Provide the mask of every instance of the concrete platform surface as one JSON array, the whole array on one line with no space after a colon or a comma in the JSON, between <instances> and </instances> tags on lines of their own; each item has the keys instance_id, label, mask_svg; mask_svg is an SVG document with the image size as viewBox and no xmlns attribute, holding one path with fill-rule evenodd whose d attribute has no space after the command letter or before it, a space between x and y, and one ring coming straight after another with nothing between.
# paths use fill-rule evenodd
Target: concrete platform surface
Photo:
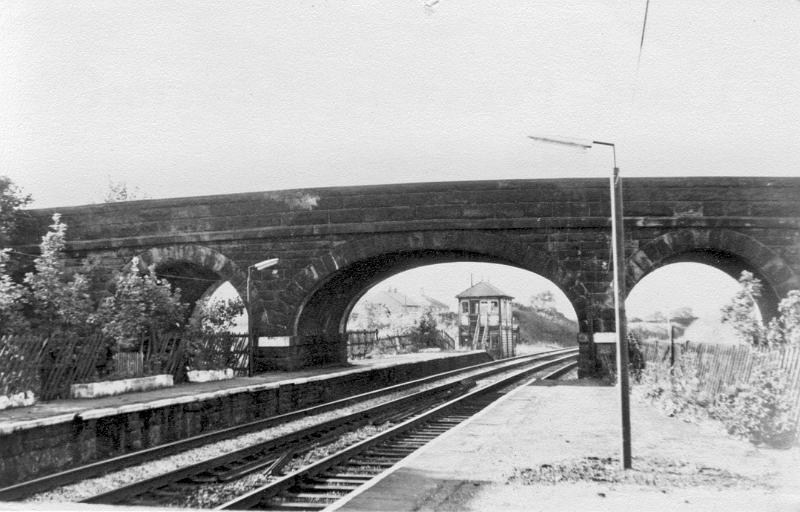
<instances>
[{"instance_id":1,"label":"concrete platform surface","mask_svg":"<svg viewBox=\"0 0 800 512\"><path fill-rule=\"evenodd\" d=\"M398 466L378 476L355 496L329 509L347 511L465 511L654 510L766 510L800 510L800 448L777 450L758 448L744 441L730 438L714 423L693 424L665 416L648 403L632 399L632 420L634 471L638 460L684 460L700 467L727 471L739 475L723 486L689 486L685 487L624 483L592 482L523 484L509 478L519 470L588 457L618 457L620 444L618 393L615 388L594 386L579 381L557 385L527 385L516 389L470 420L445 434L406 459ZM742 484L747 478L760 483L755 486Z\"/></svg>"},{"instance_id":2,"label":"concrete platform surface","mask_svg":"<svg viewBox=\"0 0 800 512\"><path fill-rule=\"evenodd\" d=\"M271 372L251 377L238 377L228 380L200 383L184 383L171 387L90 399L65 399L38 403L33 406L7 409L0 411L0 433L6 433L23 428L28 428L69 421L77 415L87 418L98 416L105 416L149 408L161 407L174 403L196 401L212 397L285 384L300 384L311 380L331 378L338 375L415 362L466 354L467 352L455 353L423 353L407 354L377 359L353 361L345 365L286 372Z\"/></svg>"}]
</instances>

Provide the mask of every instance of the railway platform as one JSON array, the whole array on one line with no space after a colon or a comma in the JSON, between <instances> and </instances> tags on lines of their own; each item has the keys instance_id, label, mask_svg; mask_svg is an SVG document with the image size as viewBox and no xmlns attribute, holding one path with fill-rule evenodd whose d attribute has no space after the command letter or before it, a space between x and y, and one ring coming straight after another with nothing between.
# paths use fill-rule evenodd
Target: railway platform
<instances>
[{"instance_id":1,"label":"railway platform","mask_svg":"<svg viewBox=\"0 0 800 512\"><path fill-rule=\"evenodd\" d=\"M484 351L450 353L417 353L377 359L356 361L344 365L285 372L271 372L260 375L213 382L182 384L171 387L99 398L59 400L0 411L0 487L33 477L181 439L202 433L304 408L309 406L438 373L488 361L490 357Z\"/></svg>"},{"instance_id":2,"label":"railway platform","mask_svg":"<svg viewBox=\"0 0 800 512\"><path fill-rule=\"evenodd\" d=\"M632 420L634 471L638 465L669 465L671 460L689 463L684 468L702 468L701 472L737 476L717 485L656 485L643 473L632 482L586 481L579 482L535 483L524 477L526 468L540 468L593 457L618 457L620 444L618 397L616 388L594 385L589 381L557 381L535 383L517 388L472 418L438 438L397 465L376 477L358 492L326 509L352 512L459 511L648 510L718 510L728 512L742 510L800 511L800 449L782 450L758 449L746 442L730 438L710 424L692 424L665 416L648 403L632 400Z\"/></svg>"},{"instance_id":3,"label":"railway platform","mask_svg":"<svg viewBox=\"0 0 800 512\"><path fill-rule=\"evenodd\" d=\"M232 379L198 383L183 383L170 387L97 398L56 400L38 403L28 407L22 407L0 410L0 435L14 431L73 419L77 415L94 411L102 411L108 414L123 413L138 408L149 408L167 403L172 403L196 401L206 398L224 396L267 386L296 385L338 377L344 375L353 375L378 369L470 354L466 352L456 353L440 353L406 354L377 359L354 360L344 365L339 365L293 371L279 371L269 372L251 377L236 377Z\"/></svg>"}]
</instances>

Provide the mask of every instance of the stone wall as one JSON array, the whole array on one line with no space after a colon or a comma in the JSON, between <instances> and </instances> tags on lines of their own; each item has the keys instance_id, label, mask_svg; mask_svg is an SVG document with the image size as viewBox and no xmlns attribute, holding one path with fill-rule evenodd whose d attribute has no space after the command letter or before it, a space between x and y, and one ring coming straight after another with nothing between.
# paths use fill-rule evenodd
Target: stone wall
<instances>
[{"instance_id":1,"label":"stone wall","mask_svg":"<svg viewBox=\"0 0 800 512\"><path fill-rule=\"evenodd\" d=\"M559 286L574 306L583 334L614 330L610 258L609 187L607 179L561 179L432 183L310 189L129 202L32 211L17 247L30 252L45 229L53 212L60 211L69 228L70 251L75 260L91 255L98 257L110 268L121 268L138 254L144 263L184 272L188 278L214 276L230 281L244 297L247 266L277 256L281 262L271 271L253 273L253 308L256 326L261 336L323 337L321 361L344 352L329 344L341 344L350 308L365 289L398 272L424 264L470 260L503 263L536 272ZM629 288L650 271L676 261L706 262L735 276L747 268L764 281L767 292L761 308L769 313L786 291L800 287L800 178L637 178L624 180L625 235ZM296 347L271 350L273 358L295 365L315 360L313 356ZM191 297L199 296L203 290L192 290ZM591 346L580 357L591 357Z\"/></svg>"},{"instance_id":2,"label":"stone wall","mask_svg":"<svg viewBox=\"0 0 800 512\"><path fill-rule=\"evenodd\" d=\"M314 405L447 371L489 361L486 353L471 353L383 367L346 371L330 376L258 385L203 396L183 397L153 403L122 406L115 411L103 409L85 411L52 424L30 428L20 428L0 434L0 487L100 460L264 418L293 411Z\"/></svg>"}]
</instances>

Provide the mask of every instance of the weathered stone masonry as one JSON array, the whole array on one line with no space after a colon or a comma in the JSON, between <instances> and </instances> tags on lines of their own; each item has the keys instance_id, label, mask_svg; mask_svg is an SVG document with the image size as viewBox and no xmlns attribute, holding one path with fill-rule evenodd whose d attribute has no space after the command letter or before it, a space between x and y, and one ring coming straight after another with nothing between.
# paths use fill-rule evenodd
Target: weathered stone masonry
<instances>
[{"instance_id":1,"label":"weathered stone masonry","mask_svg":"<svg viewBox=\"0 0 800 512\"><path fill-rule=\"evenodd\" d=\"M384 367L342 371L338 374L281 383L259 384L231 390L161 400L157 402L125 405L114 409L95 409L48 418L39 427L25 421L17 428L6 423L0 430L0 488L27 479L53 473L88 463L171 442L203 433L234 426L300 409L325 402L424 377L430 375L491 361L486 353L471 352L464 354Z\"/></svg>"},{"instance_id":2,"label":"weathered stone masonry","mask_svg":"<svg viewBox=\"0 0 800 512\"><path fill-rule=\"evenodd\" d=\"M209 282L173 278L191 301L213 289L212 280L230 280L243 296L247 266L273 256L281 259L274 273L255 273L253 306L260 335L286 337L288 345L258 349L260 368L294 368L344 359L343 337L350 308L370 286L397 272L429 263L470 260L508 264L540 274L561 288L574 305L583 335L614 329L611 293L609 190L607 179L563 179L433 183L311 189L130 202L32 211L32 218L18 244L32 251L56 210L69 226L70 254L76 260L93 254L111 268L122 268L136 255L165 275L206 278ZM751 270L765 282L768 293L760 305L765 312L774 311L779 297L800 284L800 179L746 178L640 178L624 180L624 205L629 289L648 272L671 262L694 261L711 264L737 277L742 269ZM596 364L591 341L581 347L581 374L590 373Z\"/></svg>"}]
</instances>

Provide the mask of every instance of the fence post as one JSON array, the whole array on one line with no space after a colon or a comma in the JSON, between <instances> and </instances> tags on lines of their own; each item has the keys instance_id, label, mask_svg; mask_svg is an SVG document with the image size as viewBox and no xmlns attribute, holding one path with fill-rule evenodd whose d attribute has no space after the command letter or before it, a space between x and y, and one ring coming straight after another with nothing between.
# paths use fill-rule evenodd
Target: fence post
<instances>
[{"instance_id":1,"label":"fence post","mask_svg":"<svg viewBox=\"0 0 800 512\"><path fill-rule=\"evenodd\" d=\"M670 349L670 361L672 367L675 363L675 351L674 332L674 328L670 320L668 322Z\"/></svg>"}]
</instances>

